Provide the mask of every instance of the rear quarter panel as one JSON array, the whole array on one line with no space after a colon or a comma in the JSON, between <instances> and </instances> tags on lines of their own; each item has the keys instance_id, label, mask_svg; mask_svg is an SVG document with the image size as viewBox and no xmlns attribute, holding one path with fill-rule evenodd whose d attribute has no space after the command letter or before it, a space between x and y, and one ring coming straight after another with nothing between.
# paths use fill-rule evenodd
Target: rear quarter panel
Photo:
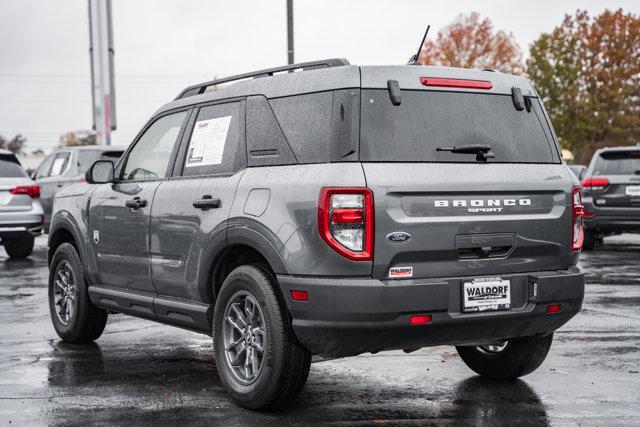
<instances>
[{"instance_id":1,"label":"rear quarter panel","mask_svg":"<svg viewBox=\"0 0 640 427\"><path fill-rule=\"evenodd\" d=\"M77 184L65 188L55 196L53 203L53 207L49 232L49 248L51 248L51 241L56 232L61 229L65 229L73 235L78 247L79 252L85 271L91 278L96 270L91 248L92 237L88 221L88 208L91 196L97 186L86 184ZM49 252L49 261L54 254Z\"/></svg>"},{"instance_id":2,"label":"rear quarter panel","mask_svg":"<svg viewBox=\"0 0 640 427\"><path fill-rule=\"evenodd\" d=\"M246 226L256 221L265 227L265 233L282 258L287 270L279 273L298 275L338 276L370 276L372 266L371 262L355 262L347 260L329 248L321 238L317 230L318 200L321 187L366 187L362 166L358 163L342 163L340 164L316 164L247 168L239 185L230 216L230 225L237 227Z\"/></svg>"}]
</instances>

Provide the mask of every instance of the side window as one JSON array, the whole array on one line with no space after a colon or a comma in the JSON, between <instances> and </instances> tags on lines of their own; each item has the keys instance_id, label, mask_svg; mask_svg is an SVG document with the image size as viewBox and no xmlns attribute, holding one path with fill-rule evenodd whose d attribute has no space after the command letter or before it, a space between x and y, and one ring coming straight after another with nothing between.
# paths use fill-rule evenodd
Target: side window
<instances>
[{"instance_id":1,"label":"side window","mask_svg":"<svg viewBox=\"0 0 640 427\"><path fill-rule=\"evenodd\" d=\"M297 161L277 121L266 97L262 96L252 96L247 98L246 105L246 137L249 166L267 166L276 165L297 164Z\"/></svg>"},{"instance_id":2,"label":"side window","mask_svg":"<svg viewBox=\"0 0 640 427\"><path fill-rule=\"evenodd\" d=\"M66 170L69 163L71 153L67 152L57 153L54 159L49 176L53 177L61 175Z\"/></svg>"},{"instance_id":3,"label":"side window","mask_svg":"<svg viewBox=\"0 0 640 427\"><path fill-rule=\"evenodd\" d=\"M125 181L132 180L140 180L162 178L166 176L167 170L172 153L181 128L188 112L184 111L162 117L154 122L137 141L135 145L128 154L121 175L121 179Z\"/></svg>"},{"instance_id":4,"label":"side window","mask_svg":"<svg viewBox=\"0 0 640 427\"><path fill-rule=\"evenodd\" d=\"M49 172L54 159L55 155L53 152L52 154L48 155L40 164L36 170L34 176L35 179L40 179L49 176Z\"/></svg>"},{"instance_id":5,"label":"side window","mask_svg":"<svg viewBox=\"0 0 640 427\"><path fill-rule=\"evenodd\" d=\"M77 164L78 168L78 172L83 173L87 171L91 167L94 162L100 158L101 152L96 150L80 150L77 152L78 158Z\"/></svg>"},{"instance_id":6,"label":"side window","mask_svg":"<svg viewBox=\"0 0 640 427\"><path fill-rule=\"evenodd\" d=\"M321 163L330 161L332 129L332 118L333 92L320 92L316 93L273 99L269 100L273 111L298 162L299 163Z\"/></svg>"},{"instance_id":7,"label":"side window","mask_svg":"<svg viewBox=\"0 0 640 427\"><path fill-rule=\"evenodd\" d=\"M244 116L241 101L202 107L199 111L189 138L184 163L182 175L187 176L234 173L246 166L246 151L244 141Z\"/></svg>"}]
</instances>

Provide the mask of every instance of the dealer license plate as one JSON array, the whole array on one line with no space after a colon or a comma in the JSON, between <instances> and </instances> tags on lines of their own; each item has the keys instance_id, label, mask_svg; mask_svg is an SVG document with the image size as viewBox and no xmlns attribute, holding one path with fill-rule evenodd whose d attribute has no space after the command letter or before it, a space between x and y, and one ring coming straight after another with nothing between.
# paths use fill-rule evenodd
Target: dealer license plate
<instances>
[{"instance_id":1,"label":"dealer license plate","mask_svg":"<svg viewBox=\"0 0 640 427\"><path fill-rule=\"evenodd\" d=\"M640 186L638 185L633 185L631 186L627 186L626 189L626 195L629 196L636 197L640 197Z\"/></svg>"},{"instance_id":2,"label":"dealer license plate","mask_svg":"<svg viewBox=\"0 0 640 427\"><path fill-rule=\"evenodd\" d=\"M477 312L507 310L510 308L511 300L511 285L510 280L507 280L493 277L495 278L477 278L471 281L467 281L463 282L463 312Z\"/></svg>"}]
</instances>

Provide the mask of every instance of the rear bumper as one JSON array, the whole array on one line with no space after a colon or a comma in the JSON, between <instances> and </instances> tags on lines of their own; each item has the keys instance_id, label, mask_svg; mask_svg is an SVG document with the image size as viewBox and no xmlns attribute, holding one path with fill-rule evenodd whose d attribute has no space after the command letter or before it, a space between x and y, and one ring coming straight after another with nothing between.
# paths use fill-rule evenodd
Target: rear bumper
<instances>
[{"instance_id":1,"label":"rear bumper","mask_svg":"<svg viewBox=\"0 0 640 427\"><path fill-rule=\"evenodd\" d=\"M584 278L577 268L566 270L504 275L500 277L510 279L512 284L512 307L509 311L477 313L462 313L462 278L381 281L369 278L315 278L279 275L278 279L290 312L295 333L303 344L313 353L339 357L383 350L415 348L438 345L463 345L488 343L504 339L547 334L553 332L565 323L581 309L584 292ZM409 325L409 317L414 314L431 314L432 322L426 325ZM293 301L290 297L290 290L307 290L309 297L307 302ZM561 304L561 313L546 314L546 304Z\"/></svg>"},{"instance_id":2,"label":"rear bumper","mask_svg":"<svg viewBox=\"0 0 640 427\"><path fill-rule=\"evenodd\" d=\"M586 197L582 200L586 211L595 216L588 218L584 217L584 225L586 229L605 234L612 234L626 232L640 232L640 207L632 208L609 208L594 204L593 197Z\"/></svg>"},{"instance_id":3,"label":"rear bumper","mask_svg":"<svg viewBox=\"0 0 640 427\"><path fill-rule=\"evenodd\" d=\"M614 216L600 215L596 214L593 218L584 218L584 223L585 229L597 231L605 233L640 232L640 216Z\"/></svg>"},{"instance_id":4,"label":"rear bumper","mask_svg":"<svg viewBox=\"0 0 640 427\"><path fill-rule=\"evenodd\" d=\"M38 199L33 199L31 209L23 211L8 211L0 212L0 238L23 234L26 232L30 232L35 234L41 232L43 228L44 214L40 201Z\"/></svg>"},{"instance_id":5,"label":"rear bumper","mask_svg":"<svg viewBox=\"0 0 640 427\"><path fill-rule=\"evenodd\" d=\"M37 221L31 222L9 223L0 223L0 238L5 238L26 233L38 234L43 231L43 226L41 218L38 218Z\"/></svg>"}]
</instances>

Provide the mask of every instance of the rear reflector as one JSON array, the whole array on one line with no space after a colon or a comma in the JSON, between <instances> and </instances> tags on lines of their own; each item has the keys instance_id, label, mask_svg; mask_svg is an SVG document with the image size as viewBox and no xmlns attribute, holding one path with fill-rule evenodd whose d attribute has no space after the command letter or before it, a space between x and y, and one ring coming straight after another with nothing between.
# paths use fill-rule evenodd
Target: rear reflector
<instances>
[{"instance_id":1,"label":"rear reflector","mask_svg":"<svg viewBox=\"0 0 640 427\"><path fill-rule=\"evenodd\" d=\"M424 86L441 87L463 88L472 89L483 89L485 90L492 89L492 83L489 81L459 79L443 78L421 77L420 81Z\"/></svg>"},{"instance_id":2,"label":"rear reflector","mask_svg":"<svg viewBox=\"0 0 640 427\"><path fill-rule=\"evenodd\" d=\"M561 305L559 304L551 304L546 306L546 314L552 314L561 312Z\"/></svg>"},{"instance_id":3,"label":"rear reflector","mask_svg":"<svg viewBox=\"0 0 640 427\"><path fill-rule=\"evenodd\" d=\"M10 193L16 195L27 195L31 197L32 198L39 198L40 196L40 186L36 185L29 185L25 186L19 186L12 189Z\"/></svg>"},{"instance_id":4,"label":"rear reflector","mask_svg":"<svg viewBox=\"0 0 640 427\"><path fill-rule=\"evenodd\" d=\"M290 291L291 297L292 299L296 301L308 301L308 292L303 290L292 290Z\"/></svg>"},{"instance_id":5,"label":"rear reflector","mask_svg":"<svg viewBox=\"0 0 640 427\"><path fill-rule=\"evenodd\" d=\"M432 315L414 315L410 317L409 321L411 325L416 325L427 324L431 323L432 319Z\"/></svg>"}]
</instances>

